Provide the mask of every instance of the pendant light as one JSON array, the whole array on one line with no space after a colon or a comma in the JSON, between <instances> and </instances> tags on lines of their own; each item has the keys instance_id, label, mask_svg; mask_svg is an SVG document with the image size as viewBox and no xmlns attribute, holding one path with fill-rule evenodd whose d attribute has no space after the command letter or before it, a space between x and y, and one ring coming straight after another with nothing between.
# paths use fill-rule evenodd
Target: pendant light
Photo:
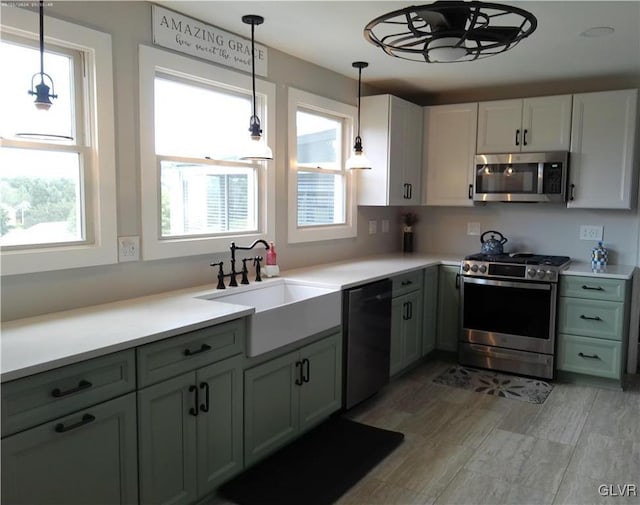
<instances>
[{"instance_id":1,"label":"pendant light","mask_svg":"<svg viewBox=\"0 0 640 505\"><path fill-rule=\"evenodd\" d=\"M346 161L346 169L371 169L371 164L370 162L363 153L362 140L360 136L360 120L361 98L361 79L362 69L368 67L368 62L358 61L352 63L352 67L359 69L358 86L358 96L357 119L357 134L355 138L354 151L353 155Z\"/></svg>"},{"instance_id":2,"label":"pendant light","mask_svg":"<svg viewBox=\"0 0 640 505\"><path fill-rule=\"evenodd\" d=\"M249 125L250 138L244 148L240 159L261 161L273 159L272 151L261 136L262 132L260 120L256 113L255 69L255 40L254 33L256 25L261 25L264 21L264 17L257 15L246 15L242 17L243 23L251 25L251 46L252 68L252 81L253 97L252 108L253 110Z\"/></svg>"},{"instance_id":3,"label":"pendant light","mask_svg":"<svg viewBox=\"0 0 640 505\"><path fill-rule=\"evenodd\" d=\"M51 107L52 103L50 99L56 99L57 95L53 92L54 86L52 78L44 72L44 2L42 0L39 2L40 44L40 72L33 75L32 77L31 88L28 93L35 96L34 104L37 109L46 111ZM45 76L51 85L51 88L45 84ZM40 84L34 85L38 76L40 77Z\"/></svg>"}]
</instances>

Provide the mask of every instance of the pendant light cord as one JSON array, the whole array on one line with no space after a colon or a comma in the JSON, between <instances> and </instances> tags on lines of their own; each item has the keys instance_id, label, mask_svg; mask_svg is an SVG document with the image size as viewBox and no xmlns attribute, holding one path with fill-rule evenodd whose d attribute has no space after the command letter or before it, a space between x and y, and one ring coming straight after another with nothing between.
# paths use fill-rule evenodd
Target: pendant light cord
<instances>
[{"instance_id":1,"label":"pendant light cord","mask_svg":"<svg viewBox=\"0 0 640 505\"><path fill-rule=\"evenodd\" d=\"M39 5L39 10L40 30L39 34L40 38L40 69L41 83L44 84L44 22L44 1L40 0Z\"/></svg>"},{"instance_id":2,"label":"pendant light cord","mask_svg":"<svg viewBox=\"0 0 640 505\"><path fill-rule=\"evenodd\" d=\"M361 79L362 67L359 67L359 71L358 90L358 121L357 136L359 139L360 135L360 120L361 98Z\"/></svg>"},{"instance_id":3,"label":"pendant light cord","mask_svg":"<svg viewBox=\"0 0 640 505\"><path fill-rule=\"evenodd\" d=\"M252 79L253 101L253 117L255 118L257 117L256 112L256 96L255 73L255 44L254 40L255 38L254 34L255 28L255 23L251 22L251 43L252 51L251 49L252 61Z\"/></svg>"}]
</instances>

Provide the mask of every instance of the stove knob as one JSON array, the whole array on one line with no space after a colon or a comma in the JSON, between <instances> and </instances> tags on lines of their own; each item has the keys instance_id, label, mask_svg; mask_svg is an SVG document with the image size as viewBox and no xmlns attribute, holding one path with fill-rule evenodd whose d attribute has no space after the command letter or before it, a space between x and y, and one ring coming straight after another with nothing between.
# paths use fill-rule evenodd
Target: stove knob
<instances>
[{"instance_id":1,"label":"stove knob","mask_svg":"<svg viewBox=\"0 0 640 505\"><path fill-rule=\"evenodd\" d=\"M537 274L538 278L543 279L545 276L545 271L541 269L539 269L538 271L537 269Z\"/></svg>"},{"instance_id":2,"label":"stove knob","mask_svg":"<svg viewBox=\"0 0 640 505\"><path fill-rule=\"evenodd\" d=\"M479 269L480 273L484 274L485 272L486 274L487 269L486 265L480 265Z\"/></svg>"},{"instance_id":3,"label":"stove knob","mask_svg":"<svg viewBox=\"0 0 640 505\"><path fill-rule=\"evenodd\" d=\"M470 265L467 263L465 263L462 265L462 269L464 272L468 272L470 268Z\"/></svg>"},{"instance_id":4,"label":"stove knob","mask_svg":"<svg viewBox=\"0 0 640 505\"><path fill-rule=\"evenodd\" d=\"M478 265L474 264L471 267L472 272L477 272L478 270Z\"/></svg>"},{"instance_id":5,"label":"stove knob","mask_svg":"<svg viewBox=\"0 0 640 505\"><path fill-rule=\"evenodd\" d=\"M555 279L554 278L554 272L550 270L547 270L546 272L546 276L551 280Z\"/></svg>"},{"instance_id":6,"label":"stove knob","mask_svg":"<svg viewBox=\"0 0 640 505\"><path fill-rule=\"evenodd\" d=\"M536 273L536 269L534 268L529 268L527 271L528 276L531 277L535 277Z\"/></svg>"}]
</instances>

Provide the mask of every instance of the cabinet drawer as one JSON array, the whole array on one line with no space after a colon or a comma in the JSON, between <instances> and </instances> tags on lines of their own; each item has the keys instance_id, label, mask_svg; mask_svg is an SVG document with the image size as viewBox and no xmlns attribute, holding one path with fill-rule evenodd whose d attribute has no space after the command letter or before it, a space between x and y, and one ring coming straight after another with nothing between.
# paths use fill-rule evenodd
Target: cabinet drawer
<instances>
[{"instance_id":1,"label":"cabinet drawer","mask_svg":"<svg viewBox=\"0 0 640 505\"><path fill-rule=\"evenodd\" d=\"M395 297L410 292L421 289L423 281L423 270L417 270L403 274L402 274L392 278L392 287L393 297Z\"/></svg>"},{"instance_id":2,"label":"cabinet drawer","mask_svg":"<svg viewBox=\"0 0 640 505\"><path fill-rule=\"evenodd\" d=\"M559 334L558 342L557 368L561 370L597 376L619 380L622 376L621 361L622 346L621 342L583 337L573 335Z\"/></svg>"},{"instance_id":3,"label":"cabinet drawer","mask_svg":"<svg viewBox=\"0 0 640 505\"><path fill-rule=\"evenodd\" d=\"M137 348L137 371L139 388L155 383L242 352L244 348L245 334L245 319L239 319L230 322L172 337Z\"/></svg>"},{"instance_id":4,"label":"cabinet drawer","mask_svg":"<svg viewBox=\"0 0 640 505\"><path fill-rule=\"evenodd\" d=\"M134 390L135 386L135 357L133 349L66 366L3 384L2 389L2 437L11 434Z\"/></svg>"},{"instance_id":5,"label":"cabinet drawer","mask_svg":"<svg viewBox=\"0 0 640 505\"><path fill-rule=\"evenodd\" d=\"M624 307L623 303L564 297L560 297L560 301L558 321L558 332L614 340L622 340L624 321Z\"/></svg>"},{"instance_id":6,"label":"cabinet drawer","mask_svg":"<svg viewBox=\"0 0 640 505\"><path fill-rule=\"evenodd\" d=\"M586 277L562 276L560 282L560 296L564 296L611 301L624 301L626 292L626 281L617 279L594 277Z\"/></svg>"}]
</instances>

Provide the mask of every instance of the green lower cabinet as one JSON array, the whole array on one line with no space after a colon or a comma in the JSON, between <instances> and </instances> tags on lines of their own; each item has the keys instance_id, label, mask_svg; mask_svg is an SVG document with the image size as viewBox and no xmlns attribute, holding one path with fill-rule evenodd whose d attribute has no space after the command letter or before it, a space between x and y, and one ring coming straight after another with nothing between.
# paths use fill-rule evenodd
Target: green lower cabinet
<instances>
[{"instance_id":1,"label":"green lower cabinet","mask_svg":"<svg viewBox=\"0 0 640 505\"><path fill-rule=\"evenodd\" d=\"M621 380L623 371L622 354L622 343L617 341L564 334L558 334L557 366L558 370L611 379Z\"/></svg>"},{"instance_id":2,"label":"green lower cabinet","mask_svg":"<svg viewBox=\"0 0 640 505\"><path fill-rule=\"evenodd\" d=\"M424 269L423 296L423 317L422 340L422 349L421 354L424 356L434 350L436 346L437 323L438 305L438 274L439 268L435 266Z\"/></svg>"},{"instance_id":3,"label":"green lower cabinet","mask_svg":"<svg viewBox=\"0 0 640 505\"><path fill-rule=\"evenodd\" d=\"M140 504L189 504L213 491L216 486L242 469L242 356L237 356L150 386L138 392L138 410L140 485Z\"/></svg>"},{"instance_id":4,"label":"green lower cabinet","mask_svg":"<svg viewBox=\"0 0 640 505\"><path fill-rule=\"evenodd\" d=\"M53 504L76 505L107 504L135 504L138 500L136 446L136 407L135 392L108 401L2 439L2 503L9 505L28 504Z\"/></svg>"},{"instance_id":5,"label":"green lower cabinet","mask_svg":"<svg viewBox=\"0 0 640 505\"><path fill-rule=\"evenodd\" d=\"M416 291L392 298L391 342L390 351L390 375L392 376L414 363L422 356L422 291Z\"/></svg>"},{"instance_id":6,"label":"green lower cabinet","mask_svg":"<svg viewBox=\"0 0 640 505\"><path fill-rule=\"evenodd\" d=\"M460 331L459 298L459 267L449 266L441 266L439 271L438 290L438 306L437 325L436 348L440 350L456 352L458 345L458 340Z\"/></svg>"},{"instance_id":7,"label":"green lower cabinet","mask_svg":"<svg viewBox=\"0 0 640 505\"><path fill-rule=\"evenodd\" d=\"M342 376L342 336L338 333L271 360L245 371L244 383L245 393L245 465L251 465L297 437L304 431L325 419L341 407Z\"/></svg>"}]
</instances>

